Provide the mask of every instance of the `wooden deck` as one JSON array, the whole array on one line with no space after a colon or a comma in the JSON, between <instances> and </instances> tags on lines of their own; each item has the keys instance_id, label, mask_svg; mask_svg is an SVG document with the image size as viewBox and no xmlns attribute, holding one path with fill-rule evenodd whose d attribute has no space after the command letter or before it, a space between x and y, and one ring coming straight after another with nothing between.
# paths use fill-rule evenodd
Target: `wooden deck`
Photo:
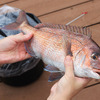
<instances>
[{"instance_id":1,"label":"wooden deck","mask_svg":"<svg viewBox=\"0 0 100 100\"><path fill-rule=\"evenodd\" d=\"M77 17L83 12L87 11L88 13L88 14L79 19L71 24L71 25L84 26L90 27L93 33L93 38L100 46L100 31L99 33L100 25L100 0L1 0L0 3L0 7L6 4L10 6L11 6L25 10L27 12L33 13L34 14L43 22L65 24ZM2 83L0 83L0 100L46 100L47 96L48 97L50 90L50 89L54 83L55 82L49 83L47 82L49 75L47 72L44 72L40 78L39 79L39 80L34 83L24 87L14 87L8 86ZM88 84L91 87L86 88L72 99L75 100L100 100L100 86L99 84L91 86L90 85L95 83L100 82L100 81L96 81L94 80Z\"/></svg>"}]
</instances>

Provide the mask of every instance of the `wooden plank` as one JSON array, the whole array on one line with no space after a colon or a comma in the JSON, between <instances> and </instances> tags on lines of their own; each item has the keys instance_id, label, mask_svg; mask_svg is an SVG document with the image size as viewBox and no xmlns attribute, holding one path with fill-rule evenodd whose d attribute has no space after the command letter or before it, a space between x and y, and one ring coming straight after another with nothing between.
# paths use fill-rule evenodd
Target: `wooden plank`
<instances>
[{"instance_id":1,"label":"wooden plank","mask_svg":"<svg viewBox=\"0 0 100 100\"><path fill-rule=\"evenodd\" d=\"M48 72L44 72L40 78L40 79L33 83L27 86L21 87L16 87L18 88L14 87L8 86L2 83L0 83L0 100L32 100L33 97L34 99L35 100L46 100L49 95L51 87L52 87L55 82L48 82L49 73ZM74 99L75 100L86 100L84 99L80 99L81 95L83 98L86 98L87 95L85 94L91 94L92 97L91 98L94 96L98 97L99 98L100 96L98 95L100 92L100 88L99 90L100 85L98 85L84 89L83 90L83 91L78 94ZM94 80L90 82L90 84L95 83L95 80ZM92 92L94 88L95 92L95 93L93 92ZM96 100L94 99L87 99L90 100ZM96 92L98 94L95 94ZM87 91L89 92L86 92ZM86 95L83 95L84 94Z\"/></svg>"},{"instance_id":2,"label":"wooden plank","mask_svg":"<svg viewBox=\"0 0 100 100\"><path fill-rule=\"evenodd\" d=\"M19 87L15 88L17 87L13 87L3 84L4 83L0 83L0 100L47 100L48 94L49 96L50 89L54 83L55 82L50 83L52 82L48 82L49 73L45 72L44 72L40 78L35 82L27 86Z\"/></svg>"},{"instance_id":3,"label":"wooden plank","mask_svg":"<svg viewBox=\"0 0 100 100\"><path fill-rule=\"evenodd\" d=\"M88 2L85 0L84 1L78 0L77 1L76 3L76 0L72 1L74 0L71 0L69 3L68 0L66 0L66 2L63 0L59 0L59 2L56 0L55 0L51 2L48 0L48 2L46 1L36 0L38 1L33 0L34 3L30 3L33 1L31 0L27 0L24 2L23 0L19 0L21 1L14 2L10 4L9 5L22 9L26 10L25 11L33 13L38 16L41 16L42 17L39 17L42 22L58 23L65 24L81 14L81 12L88 11L88 14L85 16L81 18L73 23L71 24L75 25L79 25L77 26L81 25L82 26L94 23L96 21L96 23L99 19L99 17L98 18L94 18L98 16L99 16L100 13L99 10L100 6L99 8L100 1L98 0L96 0L92 2ZM72 6L73 5L80 4L81 2L81 5L79 5L72 7L69 9L67 9L67 8L63 10L57 11L55 10L59 9L64 8L66 4L66 7ZM43 16L40 15L42 15L46 14L48 12L53 12L51 11L56 11L56 12ZM83 3L82 5L82 2L86 2L88 3ZM52 4L57 4L57 6L56 6ZM96 20L92 20L93 19L94 19ZM91 16L93 17L90 17Z\"/></svg>"},{"instance_id":4,"label":"wooden plank","mask_svg":"<svg viewBox=\"0 0 100 100\"><path fill-rule=\"evenodd\" d=\"M48 72L44 72L40 78L40 79L33 83L27 86L21 87L13 87L6 85L2 83L0 83L0 100L32 100L33 97L34 99L35 100L47 100L48 95L49 97L51 87L52 87L55 82L48 82L49 73ZM86 97L88 94L91 95L90 99L86 99L89 100L96 100L98 99L93 99L94 96L100 98L100 95L98 95L100 92L100 85L96 85L96 86L91 87L81 90L83 91L79 93L73 100L85 100ZM95 80L94 80L90 82L90 84L95 83ZM82 97L85 99L79 99ZM95 89L95 93L93 92Z\"/></svg>"},{"instance_id":5,"label":"wooden plank","mask_svg":"<svg viewBox=\"0 0 100 100\"><path fill-rule=\"evenodd\" d=\"M9 5L14 6L18 8L23 9L28 12L31 12L37 15L38 16L42 15L49 12L55 11L59 9L61 9L66 7L70 7L70 6L74 5L78 6L76 5L86 3L88 2L91 2L91 0L69 0L71 1L67 0L58 0L60 1L56 0L52 0L54 1L48 0L43 0L45 1L39 0L27 0L23 1L25 0L22 0L18 1L19 2L9 4Z\"/></svg>"},{"instance_id":6,"label":"wooden plank","mask_svg":"<svg viewBox=\"0 0 100 100\"><path fill-rule=\"evenodd\" d=\"M4 3L12 1L13 0L0 0L0 4L4 4Z\"/></svg>"},{"instance_id":7,"label":"wooden plank","mask_svg":"<svg viewBox=\"0 0 100 100\"><path fill-rule=\"evenodd\" d=\"M49 14L38 18L42 19L40 20L44 22L57 23L65 24L81 14L81 12L88 11L88 14L71 24L80 26L83 26L94 23L94 22L98 22L99 21L99 17L100 11L99 13L100 5L99 7L100 1L98 0L94 0L96 1L86 3L84 4L73 7L69 8L71 9L67 9L59 11L58 11L54 13ZM64 6L65 8L65 4L68 6L74 5L75 4L72 4L76 2L78 5L78 3L87 2L84 0L85 1L77 0L78 1L74 0L72 3L72 0L69 2L66 0L66 3L64 0L59 1L59 4L57 0L54 0L54 1L50 3L50 1L47 2L47 1L42 2L41 0L36 0L38 1L33 0L34 3L32 5L31 1L32 3L32 0L27 0L24 2L23 0L19 0L21 1L14 2L8 5L14 6L18 8L23 9L28 12L34 13L35 15L39 16L46 13L48 12L46 11L51 12L53 9L53 11L61 8ZM57 4L57 6L56 7L52 4ZM62 1L62 3L60 2Z\"/></svg>"},{"instance_id":8,"label":"wooden plank","mask_svg":"<svg viewBox=\"0 0 100 100\"><path fill-rule=\"evenodd\" d=\"M90 2L76 7L73 7L69 9L67 9L53 13L45 16L39 17L42 22L57 23L65 24L72 20L78 16L83 12L87 11L89 13L76 21L72 23L72 25L83 26L84 26L95 23L96 22L100 21L99 18L100 20L100 15L99 17L100 13L100 10L99 12L100 6L99 7L100 3L100 0L95 0L94 2Z\"/></svg>"},{"instance_id":9,"label":"wooden plank","mask_svg":"<svg viewBox=\"0 0 100 100\"><path fill-rule=\"evenodd\" d=\"M2 5L10 3L17 1L18 0L0 0L0 5Z\"/></svg>"},{"instance_id":10,"label":"wooden plank","mask_svg":"<svg viewBox=\"0 0 100 100\"><path fill-rule=\"evenodd\" d=\"M100 46L100 30L99 32L100 28L100 25L96 25L91 27L92 33L92 37L99 46Z\"/></svg>"},{"instance_id":11,"label":"wooden plank","mask_svg":"<svg viewBox=\"0 0 100 100\"><path fill-rule=\"evenodd\" d=\"M89 87L94 87L100 84L100 80L96 80L94 79L90 82L89 83L84 89L91 88Z\"/></svg>"},{"instance_id":12,"label":"wooden plank","mask_svg":"<svg viewBox=\"0 0 100 100\"><path fill-rule=\"evenodd\" d=\"M98 86L91 87L86 89L84 89L73 98L73 100L99 100L100 96L99 92L100 94L100 85L96 85Z\"/></svg>"}]
</instances>

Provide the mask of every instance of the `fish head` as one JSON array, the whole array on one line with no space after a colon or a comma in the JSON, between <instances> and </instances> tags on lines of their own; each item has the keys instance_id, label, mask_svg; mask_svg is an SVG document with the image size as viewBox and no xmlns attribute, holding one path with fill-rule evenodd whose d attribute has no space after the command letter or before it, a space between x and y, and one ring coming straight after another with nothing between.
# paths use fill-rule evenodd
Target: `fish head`
<instances>
[{"instance_id":1,"label":"fish head","mask_svg":"<svg viewBox=\"0 0 100 100\"><path fill-rule=\"evenodd\" d=\"M100 51L98 52L93 52L91 55L91 62L90 60L91 66L94 70L95 71L100 72Z\"/></svg>"},{"instance_id":2,"label":"fish head","mask_svg":"<svg viewBox=\"0 0 100 100\"><path fill-rule=\"evenodd\" d=\"M100 48L93 40L93 43L87 46L89 50L88 51L88 56L91 69L96 73L98 73L100 76Z\"/></svg>"},{"instance_id":3,"label":"fish head","mask_svg":"<svg viewBox=\"0 0 100 100\"><path fill-rule=\"evenodd\" d=\"M75 70L75 75L81 77L87 77L91 78L100 79L100 48L91 38L88 43L76 53L76 55L74 59L74 70L75 68L74 72Z\"/></svg>"}]
</instances>

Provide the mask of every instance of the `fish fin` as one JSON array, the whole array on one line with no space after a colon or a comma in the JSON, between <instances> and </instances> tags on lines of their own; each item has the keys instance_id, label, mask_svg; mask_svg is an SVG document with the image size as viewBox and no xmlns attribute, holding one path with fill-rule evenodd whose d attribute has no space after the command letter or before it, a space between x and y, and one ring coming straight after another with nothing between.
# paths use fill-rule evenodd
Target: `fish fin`
<instances>
[{"instance_id":1,"label":"fish fin","mask_svg":"<svg viewBox=\"0 0 100 100\"><path fill-rule=\"evenodd\" d=\"M41 24L37 24L35 27L35 28L40 29L44 27L50 28L61 29L66 30L66 25L55 24L45 23L39 23Z\"/></svg>"},{"instance_id":2,"label":"fish fin","mask_svg":"<svg viewBox=\"0 0 100 100\"><path fill-rule=\"evenodd\" d=\"M71 46L71 42L67 41L66 45L67 49L66 55L68 55L72 56Z\"/></svg>"},{"instance_id":3,"label":"fish fin","mask_svg":"<svg viewBox=\"0 0 100 100\"><path fill-rule=\"evenodd\" d=\"M52 73L61 72L63 71L61 71L56 67L49 65L47 65L44 69L44 70Z\"/></svg>"},{"instance_id":4,"label":"fish fin","mask_svg":"<svg viewBox=\"0 0 100 100\"><path fill-rule=\"evenodd\" d=\"M59 79L65 74L60 72L59 72L57 73L50 73L50 78L49 76L48 82L51 82Z\"/></svg>"},{"instance_id":5,"label":"fish fin","mask_svg":"<svg viewBox=\"0 0 100 100\"><path fill-rule=\"evenodd\" d=\"M50 78L49 76L48 82L50 82L60 79L64 74L64 72L59 70L59 69L50 65L48 65L43 69L46 71L50 72Z\"/></svg>"},{"instance_id":6,"label":"fish fin","mask_svg":"<svg viewBox=\"0 0 100 100\"><path fill-rule=\"evenodd\" d=\"M0 29L9 30L18 30L19 26L23 23L26 24L24 23L28 23L26 16L26 13L24 11L20 11L18 18L17 17L16 22L6 25Z\"/></svg>"},{"instance_id":7,"label":"fish fin","mask_svg":"<svg viewBox=\"0 0 100 100\"><path fill-rule=\"evenodd\" d=\"M74 32L72 33L79 35L77 34L82 34L88 36L90 39L92 37L92 33L89 28L85 27L81 27L77 26L66 25L66 30L70 31L68 32Z\"/></svg>"},{"instance_id":8,"label":"fish fin","mask_svg":"<svg viewBox=\"0 0 100 100\"><path fill-rule=\"evenodd\" d=\"M69 38L68 37L66 34L63 34L63 47L65 51L66 55L68 55L72 56L71 45L71 39Z\"/></svg>"},{"instance_id":9,"label":"fish fin","mask_svg":"<svg viewBox=\"0 0 100 100\"><path fill-rule=\"evenodd\" d=\"M24 42L25 46L25 48L29 55L30 54L32 56L37 58L32 48L31 43L32 40L31 39L26 42Z\"/></svg>"},{"instance_id":10,"label":"fish fin","mask_svg":"<svg viewBox=\"0 0 100 100\"><path fill-rule=\"evenodd\" d=\"M41 23L39 25L38 23L35 27L35 28L43 30L41 29L46 27L47 28L60 29L67 30L65 31L72 32L74 34L83 34L89 37L93 36L91 35L92 33L89 28L85 27L72 26L68 25L55 24ZM44 28L43 31L45 31ZM46 31L47 31L47 30L46 29Z\"/></svg>"}]
</instances>

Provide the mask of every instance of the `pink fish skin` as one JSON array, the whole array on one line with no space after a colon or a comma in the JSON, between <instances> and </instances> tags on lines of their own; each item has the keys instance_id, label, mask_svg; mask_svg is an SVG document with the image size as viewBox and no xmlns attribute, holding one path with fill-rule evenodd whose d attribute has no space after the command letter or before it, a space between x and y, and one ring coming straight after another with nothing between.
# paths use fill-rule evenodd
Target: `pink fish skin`
<instances>
[{"instance_id":1,"label":"pink fish skin","mask_svg":"<svg viewBox=\"0 0 100 100\"><path fill-rule=\"evenodd\" d=\"M89 77L91 78L100 79L100 47L92 40L91 35L89 29L81 28L82 27L71 26L51 24L38 24L37 26L33 27L29 25L26 19L26 16L24 11L21 11L15 23L12 23L2 28L3 29L17 29L21 30L24 34L33 34L33 38L29 41L25 42L25 46L27 51L29 54L38 58L42 59L45 64L49 65L46 70L54 73L61 72L61 73L65 72L64 61L64 60L67 55L71 55L73 57L74 67L74 71L76 76L83 77ZM52 68L55 67L57 68Z\"/></svg>"}]
</instances>

